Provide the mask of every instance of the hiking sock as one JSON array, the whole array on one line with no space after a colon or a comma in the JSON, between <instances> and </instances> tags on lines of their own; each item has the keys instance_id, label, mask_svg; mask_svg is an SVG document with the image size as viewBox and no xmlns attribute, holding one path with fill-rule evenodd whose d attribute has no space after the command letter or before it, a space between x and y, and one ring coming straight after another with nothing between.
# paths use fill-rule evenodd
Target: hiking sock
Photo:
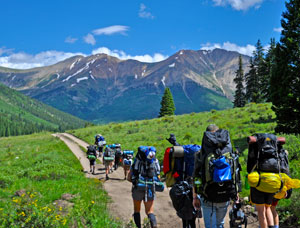
<instances>
[{"instance_id":1,"label":"hiking sock","mask_svg":"<svg viewBox=\"0 0 300 228\"><path fill-rule=\"evenodd\" d=\"M279 228L279 225L274 225L274 228Z\"/></svg>"},{"instance_id":2,"label":"hiking sock","mask_svg":"<svg viewBox=\"0 0 300 228\"><path fill-rule=\"evenodd\" d=\"M275 226L268 226L268 228L275 228Z\"/></svg>"},{"instance_id":3,"label":"hiking sock","mask_svg":"<svg viewBox=\"0 0 300 228\"><path fill-rule=\"evenodd\" d=\"M137 212L133 214L135 225L136 223L137 228L141 228L141 221L140 214L141 213Z\"/></svg>"},{"instance_id":4,"label":"hiking sock","mask_svg":"<svg viewBox=\"0 0 300 228\"><path fill-rule=\"evenodd\" d=\"M157 227L157 223L155 215L153 213L149 213L148 216L149 220L150 218L151 228Z\"/></svg>"}]
</instances>

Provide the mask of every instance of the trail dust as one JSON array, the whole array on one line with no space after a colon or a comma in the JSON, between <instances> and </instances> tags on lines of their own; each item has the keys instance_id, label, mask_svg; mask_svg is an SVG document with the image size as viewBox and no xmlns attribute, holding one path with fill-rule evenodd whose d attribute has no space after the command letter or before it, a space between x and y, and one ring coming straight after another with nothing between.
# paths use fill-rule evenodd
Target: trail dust
<instances>
[{"instance_id":1,"label":"trail dust","mask_svg":"<svg viewBox=\"0 0 300 228\"><path fill-rule=\"evenodd\" d=\"M122 220L125 224L129 223L132 218L133 210L133 204L131 194L131 190L132 184L124 179L124 172L122 166L109 175L110 179L106 181L105 178L105 168L103 164L96 164L96 171L95 175L89 174L89 161L86 157L86 155L79 146L86 148L89 144L81 140L70 134L64 133L53 134L53 136L60 138L70 149L81 163L84 172L87 178L96 178L104 182L104 188L113 201L109 205L110 214L116 219ZM182 227L181 219L176 214L176 212L172 205L169 195L169 189L165 188L164 192L160 192L156 193L156 197L154 205L154 212L157 217L158 227L163 228L178 228ZM202 217L201 219L197 219L196 227L204 227L204 222ZM142 222L147 217L142 206L141 214ZM229 228L229 218L227 213L224 227ZM253 224L247 227L259 227Z\"/></svg>"}]
</instances>

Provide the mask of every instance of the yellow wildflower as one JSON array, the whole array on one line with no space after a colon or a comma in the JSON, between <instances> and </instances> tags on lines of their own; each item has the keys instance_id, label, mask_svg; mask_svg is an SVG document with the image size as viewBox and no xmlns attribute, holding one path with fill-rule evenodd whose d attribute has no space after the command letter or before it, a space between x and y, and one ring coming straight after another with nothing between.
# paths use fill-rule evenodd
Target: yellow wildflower
<instances>
[{"instance_id":1,"label":"yellow wildflower","mask_svg":"<svg viewBox=\"0 0 300 228\"><path fill-rule=\"evenodd\" d=\"M49 207L48 212L51 212L51 208L50 209Z\"/></svg>"},{"instance_id":2,"label":"yellow wildflower","mask_svg":"<svg viewBox=\"0 0 300 228\"><path fill-rule=\"evenodd\" d=\"M59 211L62 211L62 207L59 207Z\"/></svg>"},{"instance_id":3,"label":"yellow wildflower","mask_svg":"<svg viewBox=\"0 0 300 228\"><path fill-rule=\"evenodd\" d=\"M96 202L92 201L90 202L93 204Z\"/></svg>"}]
</instances>

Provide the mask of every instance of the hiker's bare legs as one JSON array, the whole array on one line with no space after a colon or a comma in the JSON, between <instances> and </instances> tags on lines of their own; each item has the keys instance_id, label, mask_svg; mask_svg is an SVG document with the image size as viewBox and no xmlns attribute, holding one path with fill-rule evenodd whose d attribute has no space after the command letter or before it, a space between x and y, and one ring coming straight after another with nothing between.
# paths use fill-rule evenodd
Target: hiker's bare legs
<instances>
[{"instance_id":1,"label":"hiker's bare legs","mask_svg":"<svg viewBox=\"0 0 300 228\"><path fill-rule=\"evenodd\" d=\"M274 220L273 215L271 209L271 205L266 205L265 208L266 212L266 216L268 224L268 226L274 226Z\"/></svg>"},{"instance_id":2,"label":"hiker's bare legs","mask_svg":"<svg viewBox=\"0 0 300 228\"><path fill-rule=\"evenodd\" d=\"M274 224L273 217L272 213L270 209L270 206L262 205L256 205L256 208L258 213L258 217L260 228L268 228L268 226L273 226Z\"/></svg>"},{"instance_id":3,"label":"hiker's bare legs","mask_svg":"<svg viewBox=\"0 0 300 228\"><path fill-rule=\"evenodd\" d=\"M134 212L137 213L135 212L140 212L141 208L141 205L142 201L133 200L134 208Z\"/></svg>"},{"instance_id":4,"label":"hiker's bare legs","mask_svg":"<svg viewBox=\"0 0 300 228\"><path fill-rule=\"evenodd\" d=\"M272 206L270 207L273 217L274 221L274 225L277 225L278 227L279 223L279 218L278 214L276 210L276 206Z\"/></svg>"},{"instance_id":5,"label":"hiker's bare legs","mask_svg":"<svg viewBox=\"0 0 300 228\"><path fill-rule=\"evenodd\" d=\"M154 200L150 201L144 202L145 208L145 212L147 215L154 212Z\"/></svg>"}]
</instances>

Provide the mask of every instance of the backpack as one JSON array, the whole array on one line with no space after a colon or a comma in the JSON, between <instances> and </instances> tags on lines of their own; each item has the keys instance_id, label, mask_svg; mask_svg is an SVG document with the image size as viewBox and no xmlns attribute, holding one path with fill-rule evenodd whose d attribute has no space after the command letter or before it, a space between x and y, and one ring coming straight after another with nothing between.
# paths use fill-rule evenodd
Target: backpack
<instances>
[{"instance_id":1,"label":"backpack","mask_svg":"<svg viewBox=\"0 0 300 228\"><path fill-rule=\"evenodd\" d=\"M112 148L115 146L113 145L109 145L105 147L105 149L103 159L106 161L113 161L115 158L114 150Z\"/></svg>"},{"instance_id":2,"label":"backpack","mask_svg":"<svg viewBox=\"0 0 300 228\"><path fill-rule=\"evenodd\" d=\"M131 166L132 164L132 160L134 152L135 151L125 150L123 152L123 165L127 166Z\"/></svg>"},{"instance_id":3,"label":"backpack","mask_svg":"<svg viewBox=\"0 0 300 228\"><path fill-rule=\"evenodd\" d=\"M279 173L284 171L284 173L288 172L288 164L287 155L281 145L285 143L285 139L282 137L277 138L274 134L259 133L247 138L249 145L249 149L250 157L252 156L254 163L251 168L251 171L258 170L256 171L264 172Z\"/></svg>"},{"instance_id":4,"label":"backpack","mask_svg":"<svg viewBox=\"0 0 300 228\"><path fill-rule=\"evenodd\" d=\"M167 148L165 151L163 163L163 171L166 176L166 183L167 187L172 187L176 182L177 181L181 181L193 176L194 164L194 159L195 153L199 151L201 148L201 146L194 144L196 145L192 145L176 146Z\"/></svg>"},{"instance_id":5,"label":"backpack","mask_svg":"<svg viewBox=\"0 0 300 228\"><path fill-rule=\"evenodd\" d=\"M155 153L156 151L155 147L143 146L138 147L138 152L135 159L133 164L132 167L133 174L132 181L137 189L142 190L150 189L153 191L157 191L161 192L164 190L164 186L157 176L158 175L160 171L160 167L157 159L154 157L150 159L149 155L151 151L152 152Z\"/></svg>"},{"instance_id":6,"label":"backpack","mask_svg":"<svg viewBox=\"0 0 300 228\"><path fill-rule=\"evenodd\" d=\"M215 132L206 131L203 136L202 143L202 148L196 159L197 166L201 168L197 171L195 180L196 192L201 194L205 199L211 202L216 202L216 203L229 201L231 199L235 199L239 190L240 184L240 174L241 166L240 166L237 154L233 152L232 146L230 140L229 132L226 130L220 129Z\"/></svg>"},{"instance_id":7,"label":"backpack","mask_svg":"<svg viewBox=\"0 0 300 228\"><path fill-rule=\"evenodd\" d=\"M96 160L96 147L93 145L89 145L87 148L87 158L90 160Z\"/></svg>"},{"instance_id":8,"label":"backpack","mask_svg":"<svg viewBox=\"0 0 300 228\"><path fill-rule=\"evenodd\" d=\"M181 219L186 220L192 220L195 216L195 211L192 203L193 199L193 186L187 182L185 181L181 181L176 183L172 186L172 187L169 193L173 206L175 209L177 214Z\"/></svg>"}]
</instances>

